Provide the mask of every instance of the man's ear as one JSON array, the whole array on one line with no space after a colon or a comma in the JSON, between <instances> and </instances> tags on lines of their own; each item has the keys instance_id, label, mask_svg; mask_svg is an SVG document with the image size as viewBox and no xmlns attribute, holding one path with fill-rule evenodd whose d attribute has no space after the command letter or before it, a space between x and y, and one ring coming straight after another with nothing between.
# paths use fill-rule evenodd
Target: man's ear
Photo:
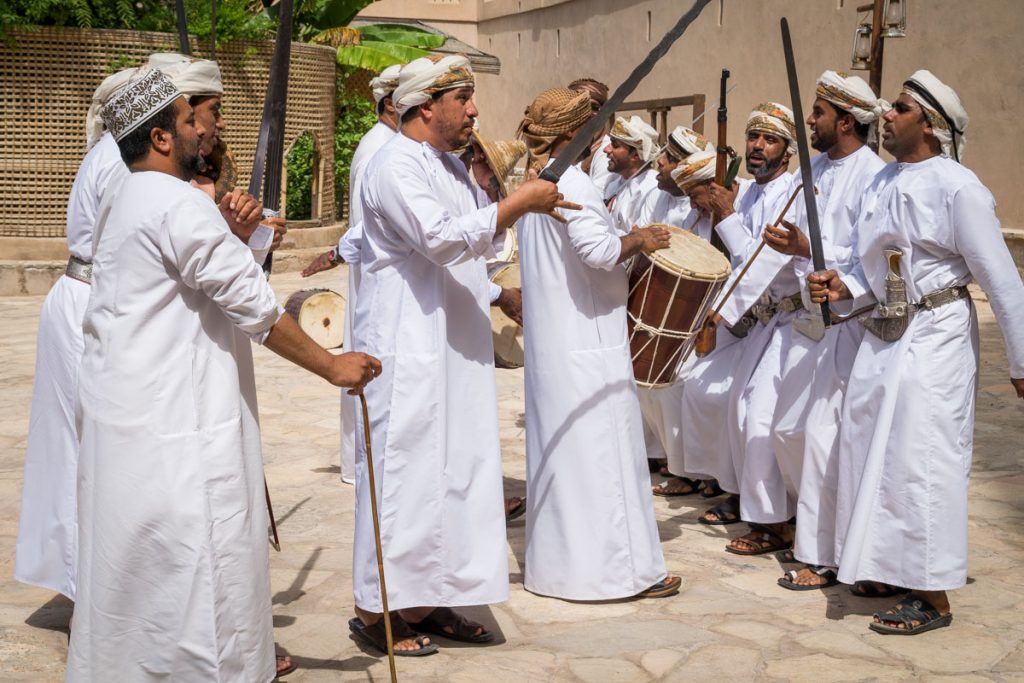
<instances>
[{"instance_id":1,"label":"man's ear","mask_svg":"<svg viewBox=\"0 0 1024 683\"><path fill-rule=\"evenodd\" d=\"M432 119L433 113L432 109L436 101L432 98L419 105L420 111L425 121L429 122Z\"/></svg>"},{"instance_id":2,"label":"man's ear","mask_svg":"<svg viewBox=\"0 0 1024 683\"><path fill-rule=\"evenodd\" d=\"M172 144L171 140L173 136L171 132L158 127L153 127L150 132L150 140L153 148L162 154L166 155L170 154Z\"/></svg>"}]
</instances>

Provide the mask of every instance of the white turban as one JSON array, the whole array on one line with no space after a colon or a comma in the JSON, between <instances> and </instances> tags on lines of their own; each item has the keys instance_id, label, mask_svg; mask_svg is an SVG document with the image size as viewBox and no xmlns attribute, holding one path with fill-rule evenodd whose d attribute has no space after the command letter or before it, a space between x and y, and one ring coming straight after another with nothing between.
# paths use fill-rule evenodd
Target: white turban
<instances>
[{"instance_id":1,"label":"white turban","mask_svg":"<svg viewBox=\"0 0 1024 683\"><path fill-rule=\"evenodd\" d=\"M137 75L146 68L133 67L119 71L105 78L94 92L87 115L86 127L87 141L87 150L91 149L101 138L105 130L105 125L101 116L101 110L110 100L116 94L130 82Z\"/></svg>"},{"instance_id":2,"label":"white turban","mask_svg":"<svg viewBox=\"0 0 1024 683\"><path fill-rule=\"evenodd\" d=\"M870 124L882 116L890 107L889 103L877 97L866 82L859 77L827 70L819 78L816 85L816 96L829 102L844 111L850 113L860 124Z\"/></svg>"},{"instance_id":3,"label":"white turban","mask_svg":"<svg viewBox=\"0 0 1024 683\"><path fill-rule=\"evenodd\" d=\"M150 56L147 64L148 68L161 70L174 84L177 89L187 98L208 95L223 95L224 91L220 69L216 62L204 59L199 59L178 53L155 53Z\"/></svg>"},{"instance_id":4,"label":"white turban","mask_svg":"<svg viewBox=\"0 0 1024 683\"><path fill-rule=\"evenodd\" d=\"M158 69L145 70L139 69L140 77L132 81L124 87L102 108L101 115L106 126L110 131L117 142L121 140L170 104L182 94L175 86L171 80Z\"/></svg>"},{"instance_id":5,"label":"white turban","mask_svg":"<svg viewBox=\"0 0 1024 683\"><path fill-rule=\"evenodd\" d=\"M379 104L385 98L391 96L397 87L399 82L399 76L403 66L402 64L395 64L384 69L379 75L372 79L369 84L372 92L375 103Z\"/></svg>"},{"instance_id":6,"label":"white turban","mask_svg":"<svg viewBox=\"0 0 1024 683\"><path fill-rule=\"evenodd\" d=\"M452 55L443 57L434 56L418 58L403 67L399 76L399 83L392 96L393 100L400 117L409 110L430 100L433 94L452 89L474 85L474 77L468 58L462 55Z\"/></svg>"},{"instance_id":7,"label":"white turban","mask_svg":"<svg viewBox=\"0 0 1024 683\"><path fill-rule=\"evenodd\" d=\"M935 134L941 145L943 154L959 162L963 156L966 143L964 132L969 123L969 118L956 92L927 70L918 70L904 83L902 92L908 94L920 104Z\"/></svg>"},{"instance_id":8,"label":"white turban","mask_svg":"<svg viewBox=\"0 0 1024 683\"><path fill-rule=\"evenodd\" d=\"M671 172L671 176L680 190L686 192L695 186L707 181L713 180L715 175L717 155L713 147L691 154L680 162Z\"/></svg>"},{"instance_id":9,"label":"white turban","mask_svg":"<svg viewBox=\"0 0 1024 683\"><path fill-rule=\"evenodd\" d=\"M709 150L714 152L714 147L703 135L683 126L678 126L669 134L666 148L676 159L684 159L690 155L699 152Z\"/></svg>"},{"instance_id":10,"label":"white turban","mask_svg":"<svg viewBox=\"0 0 1024 683\"><path fill-rule=\"evenodd\" d=\"M612 138L637 150L642 162L652 162L660 150L658 143L658 132L639 117L635 115L628 120L623 117L617 117L609 135Z\"/></svg>"},{"instance_id":11,"label":"white turban","mask_svg":"<svg viewBox=\"0 0 1024 683\"><path fill-rule=\"evenodd\" d=\"M748 116L746 127L746 132L757 131L772 134L783 138L788 141L787 151L791 154L797 152L796 137L796 127L792 110L778 103L768 102L758 105Z\"/></svg>"}]
</instances>

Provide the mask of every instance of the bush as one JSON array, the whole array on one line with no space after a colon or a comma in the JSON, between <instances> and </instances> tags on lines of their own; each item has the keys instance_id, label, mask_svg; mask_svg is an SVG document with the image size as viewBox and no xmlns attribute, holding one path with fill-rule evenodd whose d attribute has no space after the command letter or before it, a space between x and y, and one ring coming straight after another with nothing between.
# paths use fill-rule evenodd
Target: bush
<instances>
[{"instance_id":1,"label":"bush","mask_svg":"<svg viewBox=\"0 0 1024 683\"><path fill-rule=\"evenodd\" d=\"M314 164L317 160L314 139L310 133L303 133L296 140L286 157L287 180L286 187L286 207L285 216L290 220L306 220L312 218L311 196Z\"/></svg>"},{"instance_id":2,"label":"bush","mask_svg":"<svg viewBox=\"0 0 1024 683\"><path fill-rule=\"evenodd\" d=\"M366 71L338 65L336 73L336 120L334 140L335 150L335 161L334 165L337 218L341 219L345 199L349 192L349 176L353 154L360 140L377 121L374 103L363 94L366 89L357 89L356 84L363 80L368 81L374 75Z\"/></svg>"}]
</instances>

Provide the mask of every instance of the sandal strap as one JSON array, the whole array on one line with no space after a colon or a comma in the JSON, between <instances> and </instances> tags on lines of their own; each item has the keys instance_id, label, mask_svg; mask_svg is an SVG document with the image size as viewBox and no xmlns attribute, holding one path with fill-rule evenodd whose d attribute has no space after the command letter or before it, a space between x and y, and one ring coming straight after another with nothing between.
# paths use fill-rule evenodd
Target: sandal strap
<instances>
[{"instance_id":1,"label":"sandal strap","mask_svg":"<svg viewBox=\"0 0 1024 683\"><path fill-rule=\"evenodd\" d=\"M917 621L921 626L942 616L928 601L918 598L912 600L900 602L893 608L884 611L876 612L874 616L882 622L901 623L908 629L912 627L913 621Z\"/></svg>"}]
</instances>

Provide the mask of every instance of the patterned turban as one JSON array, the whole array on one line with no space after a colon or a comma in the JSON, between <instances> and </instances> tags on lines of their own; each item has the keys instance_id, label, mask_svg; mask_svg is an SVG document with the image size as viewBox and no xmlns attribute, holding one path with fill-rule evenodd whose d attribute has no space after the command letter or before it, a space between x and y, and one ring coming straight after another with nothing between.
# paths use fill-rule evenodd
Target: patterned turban
<instances>
[{"instance_id":1,"label":"patterned turban","mask_svg":"<svg viewBox=\"0 0 1024 683\"><path fill-rule=\"evenodd\" d=\"M683 126L678 126L669 134L666 149L674 158L682 160L695 153L708 150L714 151L714 147L703 135Z\"/></svg>"},{"instance_id":2,"label":"patterned turban","mask_svg":"<svg viewBox=\"0 0 1024 683\"><path fill-rule=\"evenodd\" d=\"M851 114L860 124L870 124L882 116L890 107L888 102L875 96L868 84L859 77L827 70L819 78L816 85L816 97L826 100L840 109Z\"/></svg>"},{"instance_id":3,"label":"patterned turban","mask_svg":"<svg viewBox=\"0 0 1024 683\"><path fill-rule=\"evenodd\" d=\"M547 164L551 146L559 136L572 132L590 120L592 114L588 93L574 91L567 88L553 88L543 92L527 107L517 131L516 137L523 140L529 149L531 158L530 165L539 170Z\"/></svg>"},{"instance_id":4,"label":"patterned turban","mask_svg":"<svg viewBox=\"0 0 1024 683\"><path fill-rule=\"evenodd\" d=\"M404 115L407 111L430 100L434 94L448 90L474 85L474 77L468 58L462 55L451 55L443 57L435 55L414 60L401 69L398 85L391 96L400 116Z\"/></svg>"},{"instance_id":5,"label":"patterned turban","mask_svg":"<svg viewBox=\"0 0 1024 683\"><path fill-rule=\"evenodd\" d=\"M904 83L902 92L910 96L919 103L935 134L941 145L943 154L960 162L963 156L966 143L964 133L969 123L969 118L956 92L927 70L918 70Z\"/></svg>"},{"instance_id":6,"label":"patterned turban","mask_svg":"<svg viewBox=\"0 0 1024 683\"><path fill-rule=\"evenodd\" d=\"M375 103L380 104L382 100L392 95L397 87L399 82L399 77L403 64L395 64L384 69L379 75L372 79L369 83Z\"/></svg>"},{"instance_id":7,"label":"patterned turban","mask_svg":"<svg viewBox=\"0 0 1024 683\"><path fill-rule=\"evenodd\" d=\"M682 160L671 172L671 176L680 190L685 193L697 185L714 179L717 155L713 147L711 147L691 154Z\"/></svg>"},{"instance_id":8,"label":"patterned turban","mask_svg":"<svg viewBox=\"0 0 1024 683\"><path fill-rule=\"evenodd\" d=\"M182 95L167 76L157 69L152 69L126 86L103 107L101 115L106 126L111 132L115 140L119 141L135 130Z\"/></svg>"},{"instance_id":9,"label":"patterned turban","mask_svg":"<svg viewBox=\"0 0 1024 683\"><path fill-rule=\"evenodd\" d=\"M653 161L660 151L658 143L658 132L639 117L635 115L628 120L623 117L617 117L609 134L611 138L636 149L642 161L647 162Z\"/></svg>"},{"instance_id":10,"label":"patterned turban","mask_svg":"<svg viewBox=\"0 0 1024 683\"><path fill-rule=\"evenodd\" d=\"M772 102L768 102L758 105L748 116L746 127L746 132L755 131L775 135L788 140L787 150L791 155L797 151L796 140L796 128L792 111L783 105Z\"/></svg>"},{"instance_id":11,"label":"patterned turban","mask_svg":"<svg viewBox=\"0 0 1024 683\"><path fill-rule=\"evenodd\" d=\"M149 58L147 65L148 69L159 69L171 80L174 85L186 98L208 95L223 95L224 91L221 73L218 64L214 61L203 59L198 59L178 53L154 53Z\"/></svg>"},{"instance_id":12,"label":"patterned turban","mask_svg":"<svg viewBox=\"0 0 1024 683\"><path fill-rule=\"evenodd\" d=\"M119 71L105 78L94 92L87 115L86 124L87 143L86 150L91 149L100 139L106 129L101 113L104 106L129 83L145 71L145 67L134 67Z\"/></svg>"}]
</instances>

